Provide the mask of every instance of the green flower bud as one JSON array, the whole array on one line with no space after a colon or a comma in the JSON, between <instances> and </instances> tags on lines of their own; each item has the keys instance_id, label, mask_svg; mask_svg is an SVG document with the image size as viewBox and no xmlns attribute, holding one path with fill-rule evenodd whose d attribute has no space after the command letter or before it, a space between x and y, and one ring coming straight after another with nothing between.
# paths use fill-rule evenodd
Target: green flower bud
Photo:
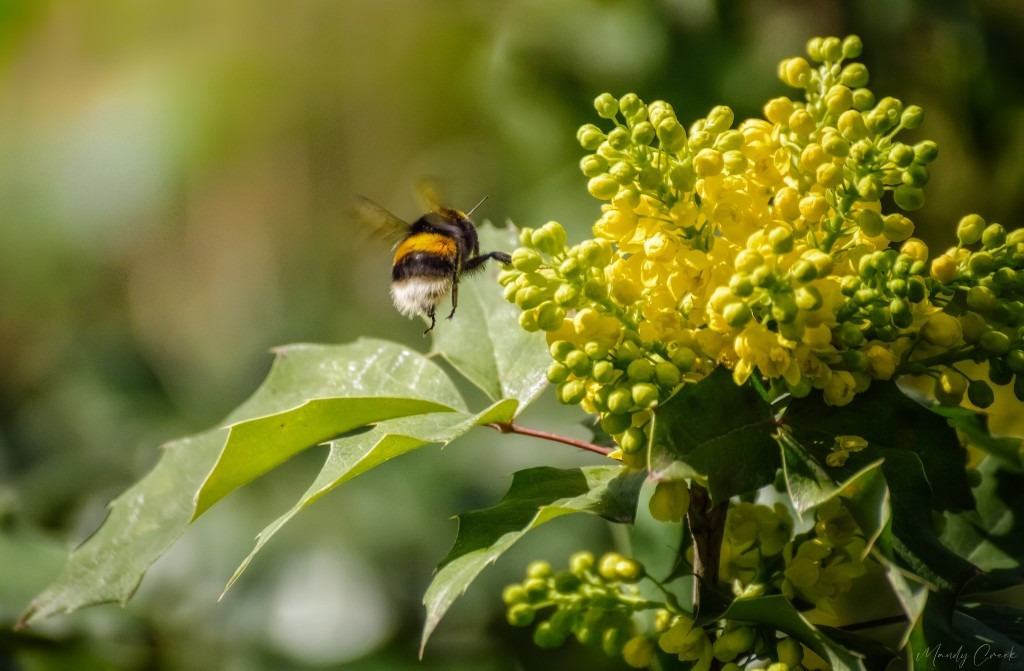
<instances>
[{"instance_id":1,"label":"green flower bud","mask_svg":"<svg viewBox=\"0 0 1024 671\"><path fill-rule=\"evenodd\" d=\"M671 362L677 366L682 372L688 372L692 370L696 360L696 354L690 347L679 347L671 354L670 358Z\"/></svg>"},{"instance_id":2,"label":"green flower bud","mask_svg":"<svg viewBox=\"0 0 1024 671\"><path fill-rule=\"evenodd\" d=\"M580 403L586 395L586 388L583 380L570 380L560 384L556 389L556 396L564 405L575 405Z\"/></svg>"},{"instance_id":3,"label":"green flower bud","mask_svg":"<svg viewBox=\"0 0 1024 671\"><path fill-rule=\"evenodd\" d=\"M595 381L604 384L614 381L615 376L615 368L612 362L605 360L593 362L592 376Z\"/></svg>"},{"instance_id":4,"label":"green flower bud","mask_svg":"<svg viewBox=\"0 0 1024 671\"><path fill-rule=\"evenodd\" d=\"M534 621L536 612L530 605L522 603L517 603L508 609L506 615L508 623L513 626L528 626Z\"/></svg>"},{"instance_id":5,"label":"green flower bud","mask_svg":"<svg viewBox=\"0 0 1024 671\"><path fill-rule=\"evenodd\" d=\"M857 215L856 222L859 228L869 237L875 237L882 234L884 227L884 222L882 216L878 211L871 209L861 209Z\"/></svg>"},{"instance_id":6,"label":"green flower bud","mask_svg":"<svg viewBox=\"0 0 1024 671\"><path fill-rule=\"evenodd\" d=\"M597 567L597 572L600 577L608 581L616 581L618 577L616 568L619 562L626 558L616 552L610 552L603 555L598 562Z\"/></svg>"},{"instance_id":7,"label":"green flower bud","mask_svg":"<svg viewBox=\"0 0 1024 671\"><path fill-rule=\"evenodd\" d=\"M1018 401L1024 401L1024 375L1017 374L1013 381L1013 389L1014 395Z\"/></svg>"},{"instance_id":8,"label":"green flower bud","mask_svg":"<svg viewBox=\"0 0 1024 671\"><path fill-rule=\"evenodd\" d=\"M811 37L806 44L806 51L809 57L815 62L822 62L824 58L821 52L821 49L823 38L819 37Z\"/></svg>"},{"instance_id":9,"label":"green flower bud","mask_svg":"<svg viewBox=\"0 0 1024 671\"><path fill-rule=\"evenodd\" d=\"M874 108L876 100L873 92L866 88L856 88L853 92L853 106L855 110L862 112Z\"/></svg>"},{"instance_id":10,"label":"green flower bud","mask_svg":"<svg viewBox=\"0 0 1024 671\"><path fill-rule=\"evenodd\" d=\"M556 384L563 382L567 379L570 373L568 366L558 362L552 362L549 366L546 373L547 378L551 383Z\"/></svg>"},{"instance_id":11,"label":"green flower bud","mask_svg":"<svg viewBox=\"0 0 1024 671\"><path fill-rule=\"evenodd\" d=\"M631 341L623 341L618 348L615 357L617 362L624 366L640 356L640 350L636 343Z\"/></svg>"},{"instance_id":12,"label":"green flower bud","mask_svg":"<svg viewBox=\"0 0 1024 671\"><path fill-rule=\"evenodd\" d=\"M582 173L587 177L595 177L607 171L609 167L608 161L605 158L595 154L590 154L583 157L580 162L580 168Z\"/></svg>"},{"instance_id":13,"label":"green flower bud","mask_svg":"<svg viewBox=\"0 0 1024 671\"><path fill-rule=\"evenodd\" d=\"M622 433L631 427L631 416L627 414L607 414L601 418L600 425L603 431L610 435L617 435Z\"/></svg>"},{"instance_id":14,"label":"green flower bud","mask_svg":"<svg viewBox=\"0 0 1024 671\"><path fill-rule=\"evenodd\" d=\"M589 279L584 286L584 293L585 297L593 301L601 302L608 296L608 284L602 280L594 279Z\"/></svg>"},{"instance_id":15,"label":"green flower bud","mask_svg":"<svg viewBox=\"0 0 1024 671\"><path fill-rule=\"evenodd\" d=\"M895 188L893 192L894 202L901 208L908 211L912 211L918 209L924 205L924 194L922 189L904 184Z\"/></svg>"},{"instance_id":16,"label":"green flower bud","mask_svg":"<svg viewBox=\"0 0 1024 671\"><path fill-rule=\"evenodd\" d=\"M635 583L644 577L645 573L645 567L639 562L630 558L622 558L615 564L615 574L617 579L629 583Z\"/></svg>"},{"instance_id":17,"label":"green flower bud","mask_svg":"<svg viewBox=\"0 0 1024 671\"><path fill-rule=\"evenodd\" d=\"M633 399L629 389L624 387L617 387L608 394L607 404L610 412L619 415L624 415L632 409L633 403Z\"/></svg>"},{"instance_id":18,"label":"green flower bud","mask_svg":"<svg viewBox=\"0 0 1024 671\"><path fill-rule=\"evenodd\" d=\"M740 328L750 321L752 315L749 307L746 303L740 302L734 302L725 306L722 313L725 321L728 325L734 328Z\"/></svg>"},{"instance_id":19,"label":"green flower bud","mask_svg":"<svg viewBox=\"0 0 1024 671\"><path fill-rule=\"evenodd\" d=\"M1012 349L1004 356L1004 363L1009 370L1015 373L1020 373L1024 372L1024 352L1020 349Z\"/></svg>"},{"instance_id":20,"label":"green flower bud","mask_svg":"<svg viewBox=\"0 0 1024 671\"><path fill-rule=\"evenodd\" d=\"M969 385L967 391L967 395L970 402L976 406L983 409L989 407L994 401L994 393L991 387L983 380L974 380Z\"/></svg>"},{"instance_id":21,"label":"green flower bud","mask_svg":"<svg viewBox=\"0 0 1024 671\"><path fill-rule=\"evenodd\" d=\"M793 294L776 294L772 299L772 303L771 312L774 319L781 324L788 324L794 320L798 312L798 308Z\"/></svg>"},{"instance_id":22,"label":"green flower bud","mask_svg":"<svg viewBox=\"0 0 1024 671\"><path fill-rule=\"evenodd\" d=\"M515 583L506 586L502 592L502 600L507 605L512 605L526 602L528 597L526 591L521 584Z\"/></svg>"},{"instance_id":23,"label":"green flower bud","mask_svg":"<svg viewBox=\"0 0 1024 671\"><path fill-rule=\"evenodd\" d=\"M856 347L862 344L865 339L863 332L856 324L849 322L844 322L841 327L841 335L844 343L849 347Z\"/></svg>"},{"instance_id":24,"label":"green flower bud","mask_svg":"<svg viewBox=\"0 0 1024 671\"><path fill-rule=\"evenodd\" d=\"M858 372L862 372L866 370L869 364L869 360L866 354L860 350L854 349L850 349L843 352L842 356L844 365L851 371Z\"/></svg>"},{"instance_id":25,"label":"green flower bud","mask_svg":"<svg viewBox=\"0 0 1024 671\"><path fill-rule=\"evenodd\" d=\"M901 175L901 181L905 184L920 188L927 184L930 178L930 174L927 167L918 163L912 163Z\"/></svg>"},{"instance_id":26,"label":"green flower bud","mask_svg":"<svg viewBox=\"0 0 1024 671\"><path fill-rule=\"evenodd\" d=\"M590 124L586 124L581 126L577 133L577 139L582 147L589 151L594 151L606 140L606 135L596 125Z\"/></svg>"},{"instance_id":27,"label":"green flower bud","mask_svg":"<svg viewBox=\"0 0 1024 671\"><path fill-rule=\"evenodd\" d=\"M816 310L821 307L823 300L820 292L816 287L810 286L801 286L794 293L796 305L802 310L809 311Z\"/></svg>"},{"instance_id":28,"label":"green flower bud","mask_svg":"<svg viewBox=\"0 0 1024 671\"><path fill-rule=\"evenodd\" d=\"M649 146L656 136L655 128L649 121L643 121L634 126L632 130L632 135L633 143L639 146Z\"/></svg>"},{"instance_id":29,"label":"green flower bud","mask_svg":"<svg viewBox=\"0 0 1024 671\"><path fill-rule=\"evenodd\" d=\"M973 311L984 314L989 312L995 308L998 300L994 292L990 288L983 286L975 286L968 289L967 300L967 306Z\"/></svg>"},{"instance_id":30,"label":"green flower bud","mask_svg":"<svg viewBox=\"0 0 1024 671\"><path fill-rule=\"evenodd\" d=\"M619 108L623 116L628 120L635 123L642 120L646 115L646 110L644 104L635 93L628 93L619 98Z\"/></svg>"},{"instance_id":31,"label":"green flower bud","mask_svg":"<svg viewBox=\"0 0 1024 671\"><path fill-rule=\"evenodd\" d=\"M636 170L633 164L624 161L620 161L611 166L609 173L619 184L623 185L630 184L636 175Z\"/></svg>"},{"instance_id":32,"label":"green flower bud","mask_svg":"<svg viewBox=\"0 0 1024 671\"><path fill-rule=\"evenodd\" d=\"M792 231L783 225L772 229L769 235L769 240L771 244L773 253L778 254L784 254L792 251L794 242Z\"/></svg>"},{"instance_id":33,"label":"green flower bud","mask_svg":"<svg viewBox=\"0 0 1024 671\"><path fill-rule=\"evenodd\" d=\"M642 429L637 427L630 427L625 430L619 440L619 443L624 453L629 454L636 454L640 452L645 448L646 442L646 435Z\"/></svg>"},{"instance_id":34,"label":"green flower bud","mask_svg":"<svg viewBox=\"0 0 1024 671\"><path fill-rule=\"evenodd\" d=\"M989 359L988 379L995 384L1002 386L1008 384L1015 379L1014 373L1003 364L1001 359Z\"/></svg>"},{"instance_id":35,"label":"green flower bud","mask_svg":"<svg viewBox=\"0 0 1024 671\"><path fill-rule=\"evenodd\" d=\"M632 382L647 382L653 379L655 370L653 364L645 359L636 359L629 364L627 368L627 375Z\"/></svg>"},{"instance_id":36,"label":"green flower bud","mask_svg":"<svg viewBox=\"0 0 1024 671\"><path fill-rule=\"evenodd\" d=\"M656 134L662 149L669 152L676 152L683 148L686 141L686 135L685 130L681 124L674 118L665 118L656 126Z\"/></svg>"},{"instance_id":37,"label":"green flower bud","mask_svg":"<svg viewBox=\"0 0 1024 671\"><path fill-rule=\"evenodd\" d=\"M980 251L972 254L968 261L968 267L973 274L977 277L982 277L991 274L995 269L995 261L991 254L987 252Z\"/></svg>"},{"instance_id":38,"label":"green flower bud","mask_svg":"<svg viewBox=\"0 0 1024 671\"><path fill-rule=\"evenodd\" d=\"M1002 246L1006 241L1006 231L1004 227L996 222L987 226L984 230L982 236L982 243L984 248L991 250Z\"/></svg>"},{"instance_id":39,"label":"green flower bud","mask_svg":"<svg viewBox=\"0 0 1024 671\"><path fill-rule=\"evenodd\" d=\"M592 364L590 359L584 351L576 349L569 353L566 357L564 363L572 372L578 376L585 376L590 373Z\"/></svg>"},{"instance_id":40,"label":"green flower bud","mask_svg":"<svg viewBox=\"0 0 1024 671\"><path fill-rule=\"evenodd\" d=\"M883 233L888 240L895 242L899 242L907 239L914 233L914 225L912 221L903 215L894 213L888 215L883 218Z\"/></svg>"},{"instance_id":41,"label":"green flower bud","mask_svg":"<svg viewBox=\"0 0 1024 671\"><path fill-rule=\"evenodd\" d=\"M606 92L597 96L594 102L594 106L599 116L606 119L613 119L617 116L619 108L619 103L611 94Z\"/></svg>"},{"instance_id":42,"label":"green flower bud","mask_svg":"<svg viewBox=\"0 0 1024 671\"><path fill-rule=\"evenodd\" d=\"M998 356L1006 354L1011 349L1011 341L1008 335L1001 331L995 330L991 330L982 335L979 341L979 344L983 350L990 354Z\"/></svg>"},{"instance_id":43,"label":"green flower bud","mask_svg":"<svg viewBox=\"0 0 1024 671\"><path fill-rule=\"evenodd\" d=\"M879 199L883 192L883 186L880 180L877 176L872 174L862 177L857 183L857 192L863 200L870 201L874 201Z\"/></svg>"},{"instance_id":44,"label":"green flower bud","mask_svg":"<svg viewBox=\"0 0 1024 671\"><path fill-rule=\"evenodd\" d=\"M650 408L655 406L659 400L660 392L656 386L647 382L641 382L634 385L631 390L633 402L641 408Z\"/></svg>"},{"instance_id":45,"label":"green flower bud","mask_svg":"<svg viewBox=\"0 0 1024 671\"><path fill-rule=\"evenodd\" d=\"M923 123L923 109L916 105L909 105L904 110L901 116L900 122L903 127L907 129L916 129Z\"/></svg>"},{"instance_id":46,"label":"green flower bud","mask_svg":"<svg viewBox=\"0 0 1024 671\"><path fill-rule=\"evenodd\" d=\"M960 321L946 312L936 312L929 317L920 329L920 335L925 341L942 348L951 348L962 340L963 333Z\"/></svg>"},{"instance_id":47,"label":"green flower bud","mask_svg":"<svg viewBox=\"0 0 1024 671\"><path fill-rule=\"evenodd\" d=\"M848 140L841 135L833 132L825 136L821 143L824 150L829 156L838 157L844 157L848 155L850 148L850 144Z\"/></svg>"},{"instance_id":48,"label":"green flower bud","mask_svg":"<svg viewBox=\"0 0 1024 671\"><path fill-rule=\"evenodd\" d=\"M578 576L582 576L593 570L595 563L595 557L591 552L585 551L580 551L572 555L569 560L569 569Z\"/></svg>"},{"instance_id":49,"label":"green flower bud","mask_svg":"<svg viewBox=\"0 0 1024 671\"><path fill-rule=\"evenodd\" d=\"M575 307L579 298L579 291L576 286L569 284L562 284L556 290L553 296L555 303L564 307Z\"/></svg>"},{"instance_id":50,"label":"green flower bud","mask_svg":"<svg viewBox=\"0 0 1024 671\"><path fill-rule=\"evenodd\" d=\"M661 361L655 365L655 379L660 386L667 388L673 388L681 382L681 374L678 367L674 364L668 361Z\"/></svg>"},{"instance_id":51,"label":"green flower bud","mask_svg":"<svg viewBox=\"0 0 1024 671\"><path fill-rule=\"evenodd\" d=\"M841 41L837 37L831 36L822 39L820 50L821 55L825 62L829 62L834 63L842 60L843 56L843 49Z\"/></svg>"},{"instance_id":52,"label":"green flower bud","mask_svg":"<svg viewBox=\"0 0 1024 671\"><path fill-rule=\"evenodd\" d=\"M861 55L863 46L861 38L856 35L850 35L842 40L842 56L847 59L851 59L859 57Z\"/></svg>"},{"instance_id":53,"label":"green flower bud","mask_svg":"<svg viewBox=\"0 0 1024 671\"><path fill-rule=\"evenodd\" d=\"M723 105L717 105L709 113L706 120L705 129L712 133L722 133L731 127L734 120L734 113L730 107Z\"/></svg>"},{"instance_id":54,"label":"green flower bud","mask_svg":"<svg viewBox=\"0 0 1024 671\"><path fill-rule=\"evenodd\" d=\"M556 631L550 621L540 623L533 632L532 639L534 643L538 648L545 649L553 649L559 647L565 642L566 634Z\"/></svg>"},{"instance_id":55,"label":"green flower bud","mask_svg":"<svg viewBox=\"0 0 1024 671\"><path fill-rule=\"evenodd\" d=\"M985 229L985 220L976 214L968 214L961 219L956 225L956 239L963 245L972 245L979 241Z\"/></svg>"},{"instance_id":56,"label":"green flower bud","mask_svg":"<svg viewBox=\"0 0 1024 671\"><path fill-rule=\"evenodd\" d=\"M591 178L588 183L588 192L594 197L600 200L610 200L617 192L619 188L619 182L609 174L604 174Z\"/></svg>"},{"instance_id":57,"label":"green flower bud","mask_svg":"<svg viewBox=\"0 0 1024 671\"><path fill-rule=\"evenodd\" d=\"M521 313L518 320L521 328L528 332L535 332L539 330L539 326L537 323L537 313L535 309L528 309Z\"/></svg>"},{"instance_id":58,"label":"green flower bud","mask_svg":"<svg viewBox=\"0 0 1024 671\"><path fill-rule=\"evenodd\" d=\"M570 342L562 340L559 340L552 343L549 348L549 352L552 358L556 361L564 363L568 354L576 349L574 344Z\"/></svg>"},{"instance_id":59,"label":"green flower bud","mask_svg":"<svg viewBox=\"0 0 1024 671\"><path fill-rule=\"evenodd\" d=\"M919 163L924 164L931 162L937 157L938 151L938 147L936 143L930 140L926 140L916 144L914 147L915 155L915 161Z\"/></svg>"}]
</instances>

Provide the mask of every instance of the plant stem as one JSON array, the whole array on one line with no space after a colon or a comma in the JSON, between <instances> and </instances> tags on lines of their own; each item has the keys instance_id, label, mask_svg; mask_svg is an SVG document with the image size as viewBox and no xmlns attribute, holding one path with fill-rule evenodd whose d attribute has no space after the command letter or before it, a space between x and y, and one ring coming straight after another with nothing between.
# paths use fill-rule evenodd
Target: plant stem
<instances>
[{"instance_id":1,"label":"plant stem","mask_svg":"<svg viewBox=\"0 0 1024 671\"><path fill-rule=\"evenodd\" d=\"M697 578L693 595L695 616L699 612L701 587L704 583L711 587L718 582L719 570L719 563L728 507L728 501L713 504L707 489L693 482L690 487L690 504L687 514L687 522L693 539L694 549L694 573Z\"/></svg>"},{"instance_id":2,"label":"plant stem","mask_svg":"<svg viewBox=\"0 0 1024 671\"><path fill-rule=\"evenodd\" d=\"M612 449L562 435L536 429L525 427L508 422L493 422L485 425L503 433L511 433L530 436L565 444L606 456L611 453Z\"/></svg>"}]
</instances>

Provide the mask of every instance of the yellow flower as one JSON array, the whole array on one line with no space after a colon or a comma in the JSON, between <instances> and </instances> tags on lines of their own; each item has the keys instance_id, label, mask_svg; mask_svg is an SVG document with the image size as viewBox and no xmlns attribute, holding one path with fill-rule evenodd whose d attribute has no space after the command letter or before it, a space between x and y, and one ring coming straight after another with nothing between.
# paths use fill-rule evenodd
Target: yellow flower
<instances>
[{"instance_id":1,"label":"yellow flower","mask_svg":"<svg viewBox=\"0 0 1024 671\"><path fill-rule=\"evenodd\" d=\"M831 375L824 385L824 398L827 404L834 406L842 406L848 404L853 398L856 392L856 381L853 375L847 371L833 371Z\"/></svg>"}]
</instances>

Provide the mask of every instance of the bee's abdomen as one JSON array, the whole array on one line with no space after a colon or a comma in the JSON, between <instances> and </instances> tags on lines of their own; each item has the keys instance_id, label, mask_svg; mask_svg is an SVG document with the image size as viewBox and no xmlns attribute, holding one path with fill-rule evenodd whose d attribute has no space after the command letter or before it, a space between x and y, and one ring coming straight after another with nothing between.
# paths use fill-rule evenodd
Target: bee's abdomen
<instances>
[{"instance_id":1,"label":"bee's abdomen","mask_svg":"<svg viewBox=\"0 0 1024 671\"><path fill-rule=\"evenodd\" d=\"M405 260L413 256L421 258L432 256L446 259L453 267L457 251L457 244L453 238L441 234L423 232L425 233L414 233L402 241L396 248L393 264L396 268Z\"/></svg>"},{"instance_id":2,"label":"bee's abdomen","mask_svg":"<svg viewBox=\"0 0 1024 671\"><path fill-rule=\"evenodd\" d=\"M392 273L392 280L397 281L416 277L431 278L441 277L450 278L455 272L455 259L425 252L417 252L407 253L395 262Z\"/></svg>"}]
</instances>

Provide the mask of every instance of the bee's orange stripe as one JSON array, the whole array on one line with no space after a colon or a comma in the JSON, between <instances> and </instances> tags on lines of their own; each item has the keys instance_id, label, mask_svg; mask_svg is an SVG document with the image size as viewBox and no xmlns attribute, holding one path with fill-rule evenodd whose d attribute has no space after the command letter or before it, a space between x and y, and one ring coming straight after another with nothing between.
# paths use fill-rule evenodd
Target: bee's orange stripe
<instances>
[{"instance_id":1,"label":"bee's orange stripe","mask_svg":"<svg viewBox=\"0 0 1024 671\"><path fill-rule=\"evenodd\" d=\"M416 252L425 252L451 258L456 255L456 240L441 234L433 233L416 233L403 240L397 247L393 263L397 264L403 257Z\"/></svg>"}]
</instances>

